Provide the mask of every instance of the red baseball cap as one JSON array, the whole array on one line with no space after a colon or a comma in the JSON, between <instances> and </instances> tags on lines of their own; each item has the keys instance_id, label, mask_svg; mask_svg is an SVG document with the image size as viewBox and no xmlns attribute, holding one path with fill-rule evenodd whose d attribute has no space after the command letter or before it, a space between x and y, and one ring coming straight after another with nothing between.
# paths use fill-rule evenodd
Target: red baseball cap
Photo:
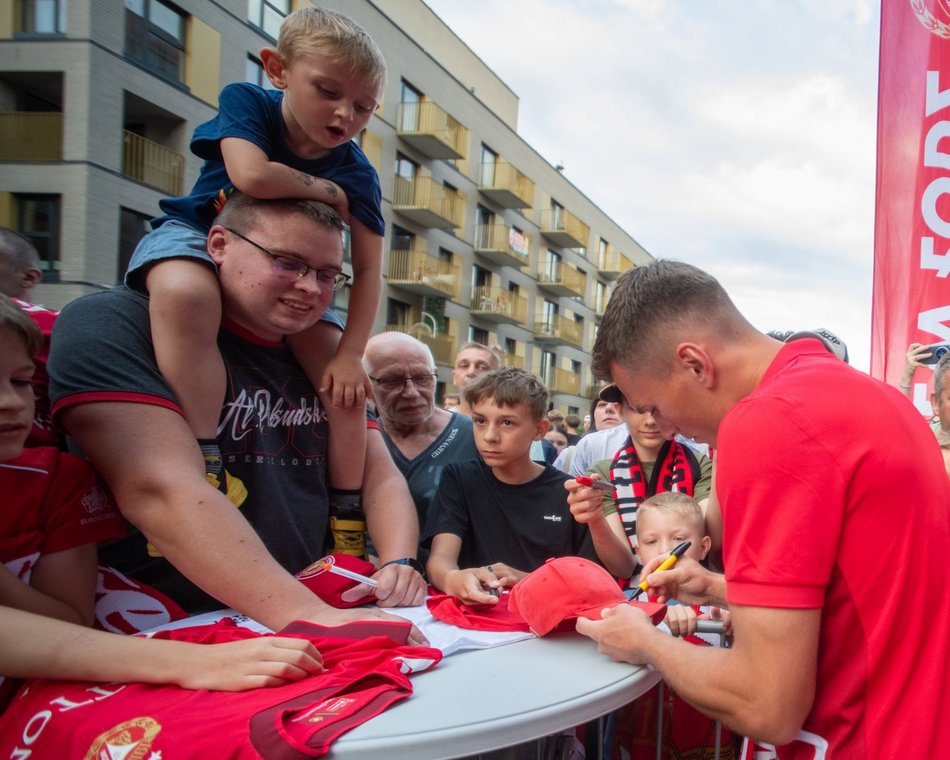
<instances>
[{"instance_id":1,"label":"red baseball cap","mask_svg":"<svg viewBox=\"0 0 950 760\"><path fill-rule=\"evenodd\" d=\"M520 614L535 634L543 636L555 629L562 621L579 617L600 620L602 609L625 604L638 607L648 614L655 625L662 621L666 612L665 605L657 603L641 603L628 601L618 583L606 569L591 561L580 557L569 556L550 559L542 566L514 585L510 593L508 610Z\"/></svg>"},{"instance_id":2,"label":"red baseball cap","mask_svg":"<svg viewBox=\"0 0 950 760\"><path fill-rule=\"evenodd\" d=\"M303 570L295 574L296 578L306 586L323 601L336 608L348 608L375 601L375 595L371 593L354 601L349 602L342 600L342 594L348 590L357 586L358 582L330 572L325 569L324 563L334 564L366 576L372 576L377 570L372 563L353 556L341 553L335 553L316 561Z\"/></svg>"}]
</instances>

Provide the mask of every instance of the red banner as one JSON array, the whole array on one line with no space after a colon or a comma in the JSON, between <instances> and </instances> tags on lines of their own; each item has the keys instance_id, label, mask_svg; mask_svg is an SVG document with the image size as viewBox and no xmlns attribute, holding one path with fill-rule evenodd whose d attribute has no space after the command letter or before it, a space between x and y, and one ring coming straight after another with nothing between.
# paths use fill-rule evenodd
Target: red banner
<instances>
[{"instance_id":1,"label":"red banner","mask_svg":"<svg viewBox=\"0 0 950 760\"><path fill-rule=\"evenodd\" d=\"M874 285L872 311L871 375L897 386L903 368L909 343L931 344L950 340L950 137L950 0L882 0L879 96ZM932 375L919 370L914 379L913 397L921 410L930 413L925 401Z\"/></svg>"}]
</instances>

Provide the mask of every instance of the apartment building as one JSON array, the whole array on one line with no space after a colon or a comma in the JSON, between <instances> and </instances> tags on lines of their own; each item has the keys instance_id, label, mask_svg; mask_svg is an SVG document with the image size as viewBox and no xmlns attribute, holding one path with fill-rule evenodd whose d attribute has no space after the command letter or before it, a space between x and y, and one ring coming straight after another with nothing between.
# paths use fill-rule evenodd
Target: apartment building
<instances>
[{"instance_id":1,"label":"apartment building","mask_svg":"<svg viewBox=\"0 0 950 760\"><path fill-rule=\"evenodd\" d=\"M517 134L518 97L420 0L321 0L317 3L354 16L374 36L388 60L389 77L380 108L359 142L380 173L387 230L384 292L375 329L408 331L431 346L439 368L440 392L450 384L451 362L460 343L474 339L497 347L508 363L537 372L551 389L555 405L564 411L585 411L591 391L590 348L614 281L626 269L650 260L643 248ZM43 256L44 279L35 299L55 308L82 294L120 282L131 252L163 197L188 191L200 163L187 149L193 127L213 116L220 88L232 81L266 82L256 53L274 42L282 17L308 0L0 0L0 224L28 234ZM337 294L335 309L346 314L347 292Z\"/></svg>"}]
</instances>

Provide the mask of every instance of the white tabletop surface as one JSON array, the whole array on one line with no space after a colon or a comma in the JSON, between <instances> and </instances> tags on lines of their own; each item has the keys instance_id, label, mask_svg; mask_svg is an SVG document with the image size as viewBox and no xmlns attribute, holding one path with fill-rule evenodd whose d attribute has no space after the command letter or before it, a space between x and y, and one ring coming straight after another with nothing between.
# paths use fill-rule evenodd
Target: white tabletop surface
<instances>
[{"instance_id":1,"label":"white tabletop surface","mask_svg":"<svg viewBox=\"0 0 950 760\"><path fill-rule=\"evenodd\" d=\"M637 698L659 682L659 674L652 669L613 662L597 652L595 642L570 631L489 649L458 652L442 660L433 670L412 676L414 694L334 741L327 760L438 760L467 756L525 742L587 722Z\"/></svg>"}]
</instances>

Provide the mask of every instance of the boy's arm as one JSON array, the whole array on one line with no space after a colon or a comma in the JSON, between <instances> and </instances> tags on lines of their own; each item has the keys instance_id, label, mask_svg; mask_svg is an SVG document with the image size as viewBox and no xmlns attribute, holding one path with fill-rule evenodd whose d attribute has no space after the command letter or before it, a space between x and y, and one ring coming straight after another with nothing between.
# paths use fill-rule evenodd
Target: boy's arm
<instances>
[{"instance_id":1,"label":"boy's arm","mask_svg":"<svg viewBox=\"0 0 950 760\"><path fill-rule=\"evenodd\" d=\"M570 479L563 483L568 492L567 501L575 521L588 526L597 556L611 574L618 578L630 578L636 566L636 561L625 534L619 515L615 511L605 516L603 499L605 492L593 487L583 486L574 479Z\"/></svg>"},{"instance_id":2,"label":"boy's arm","mask_svg":"<svg viewBox=\"0 0 950 760\"><path fill-rule=\"evenodd\" d=\"M495 575L485 567L460 569L457 564L462 542L461 537L451 533L441 533L433 537L427 568L431 584L440 590L457 598L466 604L497 604L498 598L487 591L487 587L500 585Z\"/></svg>"},{"instance_id":3,"label":"boy's arm","mask_svg":"<svg viewBox=\"0 0 950 760\"><path fill-rule=\"evenodd\" d=\"M234 691L285 684L323 672L322 659L312 643L299 638L267 637L210 645L119 635L85 628L16 609L0 608L0 672L9 677L89 680L117 682L175 683L185 688Z\"/></svg>"},{"instance_id":4,"label":"boy's arm","mask_svg":"<svg viewBox=\"0 0 950 760\"><path fill-rule=\"evenodd\" d=\"M4 566L0 564L0 604L47 617L90 627L94 620L94 600L97 566L96 544L89 543L46 555L41 555L31 573L30 584L25 584Z\"/></svg>"},{"instance_id":5,"label":"boy's arm","mask_svg":"<svg viewBox=\"0 0 950 760\"><path fill-rule=\"evenodd\" d=\"M320 390L331 391L333 404L347 407L353 404L362 405L366 397L372 395L372 390L362 364L362 359L366 344L372 332L382 292L382 276L383 238L373 233L357 219L353 218L350 223L351 235L351 256L354 276L351 288L345 328L335 355L328 364L323 374Z\"/></svg>"},{"instance_id":6,"label":"boy's arm","mask_svg":"<svg viewBox=\"0 0 950 760\"><path fill-rule=\"evenodd\" d=\"M236 188L247 195L261 199L284 198L304 198L322 202L334 207L345 220L349 221L348 205L346 195L336 183L304 173L281 163L269 160L265 152L251 141L235 137L226 137L221 140L220 149L228 176Z\"/></svg>"}]
</instances>

